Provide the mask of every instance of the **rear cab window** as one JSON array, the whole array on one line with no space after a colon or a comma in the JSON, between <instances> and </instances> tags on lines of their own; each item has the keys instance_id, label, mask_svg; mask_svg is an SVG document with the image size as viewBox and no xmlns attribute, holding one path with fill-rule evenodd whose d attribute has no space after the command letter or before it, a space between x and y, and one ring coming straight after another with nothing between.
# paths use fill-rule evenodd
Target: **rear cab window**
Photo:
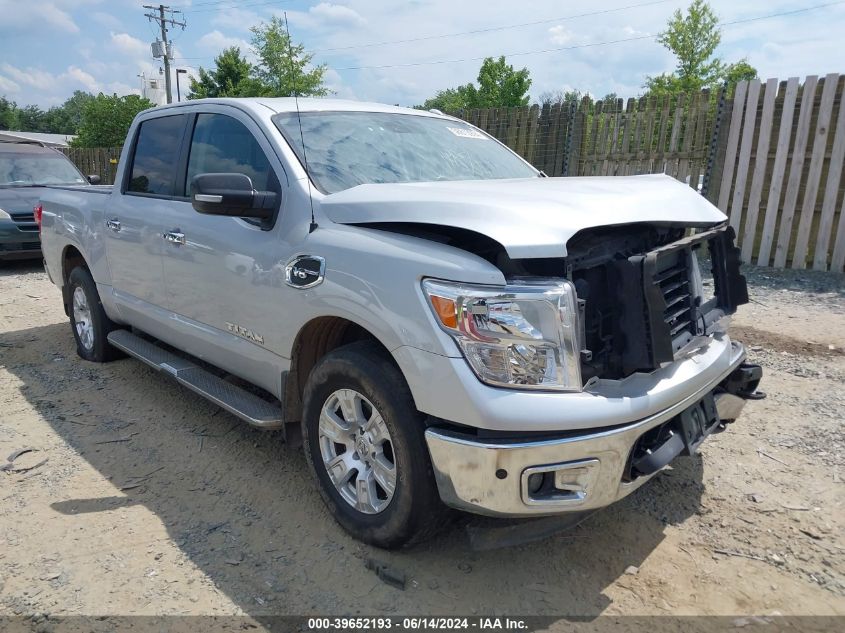
<instances>
[{"instance_id":1,"label":"rear cab window","mask_svg":"<svg viewBox=\"0 0 845 633\"><path fill-rule=\"evenodd\" d=\"M169 197L174 196L183 135L188 115L181 114L154 118L143 121L140 125L136 137L129 178L125 191L130 194Z\"/></svg>"}]
</instances>

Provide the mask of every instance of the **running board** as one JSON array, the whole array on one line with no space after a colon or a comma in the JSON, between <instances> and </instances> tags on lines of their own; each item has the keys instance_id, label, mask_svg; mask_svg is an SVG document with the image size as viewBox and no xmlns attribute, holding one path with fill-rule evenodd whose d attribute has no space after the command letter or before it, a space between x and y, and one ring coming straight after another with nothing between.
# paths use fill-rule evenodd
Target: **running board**
<instances>
[{"instance_id":1,"label":"running board","mask_svg":"<svg viewBox=\"0 0 845 633\"><path fill-rule=\"evenodd\" d=\"M284 424L281 404L271 403L249 392L218 377L188 360L126 330L113 330L107 337L110 344L145 363L154 369L169 374L181 384L255 427L271 430L284 428Z\"/></svg>"}]
</instances>

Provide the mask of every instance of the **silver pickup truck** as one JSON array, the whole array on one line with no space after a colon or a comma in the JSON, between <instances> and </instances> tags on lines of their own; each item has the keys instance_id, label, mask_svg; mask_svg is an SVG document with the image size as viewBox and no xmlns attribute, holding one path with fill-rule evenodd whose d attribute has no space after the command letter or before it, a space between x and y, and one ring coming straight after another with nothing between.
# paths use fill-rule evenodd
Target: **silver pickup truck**
<instances>
[{"instance_id":1,"label":"silver pickup truck","mask_svg":"<svg viewBox=\"0 0 845 633\"><path fill-rule=\"evenodd\" d=\"M40 215L44 257L50 277L60 289L81 358L100 363L130 354L258 428L301 430L301 439L318 488L337 521L358 539L392 548L424 538L443 522L447 507L494 517L583 516L632 492L679 455L693 453L711 432L736 418L747 399L756 398L761 368L746 363L743 346L727 337L725 317L749 299L732 233L720 211L687 186L665 176L548 178L495 139L461 120L433 112L334 100L253 99L200 100L147 110L136 117L124 146L115 186L52 187L43 197Z\"/></svg>"}]
</instances>

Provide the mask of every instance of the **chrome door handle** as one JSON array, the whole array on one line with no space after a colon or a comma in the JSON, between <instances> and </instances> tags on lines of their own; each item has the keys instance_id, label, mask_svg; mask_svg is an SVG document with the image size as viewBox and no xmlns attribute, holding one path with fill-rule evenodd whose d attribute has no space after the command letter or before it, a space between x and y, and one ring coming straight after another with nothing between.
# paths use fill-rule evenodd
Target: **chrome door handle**
<instances>
[{"instance_id":1,"label":"chrome door handle","mask_svg":"<svg viewBox=\"0 0 845 633\"><path fill-rule=\"evenodd\" d=\"M113 219L106 220L106 227L115 232L119 232L121 229L121 225L120 221Z\"/></svg>"},{"instance_id":2,"label":"chrome door handle","mask_svg":"<svg viewBox=\"0 0 845 633\"><path fill-rule=\"evenodd\" d=\"M163 234L163 238L168 242L180 245L184 245L186 241L184 233L176 231L171 231Z\"/></svg>"}]
</instances>

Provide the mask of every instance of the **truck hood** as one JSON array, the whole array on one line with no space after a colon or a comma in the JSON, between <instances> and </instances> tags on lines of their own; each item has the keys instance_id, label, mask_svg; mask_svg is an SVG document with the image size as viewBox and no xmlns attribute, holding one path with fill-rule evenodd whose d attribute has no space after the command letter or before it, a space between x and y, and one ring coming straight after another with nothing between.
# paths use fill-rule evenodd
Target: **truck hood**
<instances>
[{"instance_id":1,"label":"truck hood","mask_svg":"<svg viewBox=\"0 0 845 633\"><path fill-rule=\"evenodd\" d=\"M321 201L321 208L329 219L339 224L423 224L455 227L480 233L500 243L513 259L557 257L566 256L566 243L581 230L595 227L638 223L683 225L692 227L709 226L726 221L726 215L688 186L668 176L660 174L622 177L578 177L385 184L364 184L326 196Z\"/></svg>"},{"instance_id":2,"label":"truck hood","mask_svg":"<svg viewBox=\"0 0 845 633\"><path fill-rule=\"evenodd\" d=\"M47 189L39 186L40 187L0 187L0 209L9 212L23 212L32 213L34 205L37 203L41 196Z\"/></svg>"}]
</instances>

